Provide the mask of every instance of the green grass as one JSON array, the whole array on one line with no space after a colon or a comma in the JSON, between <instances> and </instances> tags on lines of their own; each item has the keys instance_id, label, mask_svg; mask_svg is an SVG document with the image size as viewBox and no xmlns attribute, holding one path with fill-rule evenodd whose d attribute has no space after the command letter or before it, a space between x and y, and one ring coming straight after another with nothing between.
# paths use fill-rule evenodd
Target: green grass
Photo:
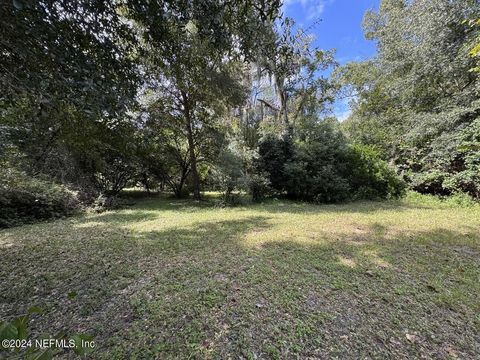
<instances>
[{"instance_id":1,"label":"green grass","mask_svg":"<svg viewBox=\"0 0 480 360\"><path fill-rule=\"evenodd\" d=\"M11 320L35 304L45 310L44 315L34 315L31 323L32 337L59 332L92 334L97 345L92 357L102 359L199 358L203 359L368 358L476 358L480 350L480 207L445 206L416 197L397 202L366 202L321 206L283 201L221 209L208 202L196 203L163 198L135 199L135 204L125 209L4 230L0 232L0 319ZM64 352L59 357L72 357L72 353Z\"/></svg>"}]
</instances>

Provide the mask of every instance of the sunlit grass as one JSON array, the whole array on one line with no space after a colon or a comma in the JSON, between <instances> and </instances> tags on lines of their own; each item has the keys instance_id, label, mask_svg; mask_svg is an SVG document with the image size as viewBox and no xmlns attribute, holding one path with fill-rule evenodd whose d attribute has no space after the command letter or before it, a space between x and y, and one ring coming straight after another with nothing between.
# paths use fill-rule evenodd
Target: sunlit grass
<instances>
[{"instance_id":1,"label":"sunlit grass","mask_svg":"<svg viewBox=\"0 0 480 360\"><path fill-rule=\"evenodd\" d=\"M211 199L202 203L154 197L149 199L137 199L135 205L119 210L0 231L2 262L0 286L1 300L0 315L8 319L19 315L31 305L39 305L47 311L33 323L33 333L87 332L94 336L98 345L93 357L102 358L278 358L441 357L473 358L479 349L480 313L480 207L462 207L414 198L393 202L368 202L322 206L278 200L221 209ZM73 299L65 295L73 291L79 295Z\"/></svg>"}]
</instances>

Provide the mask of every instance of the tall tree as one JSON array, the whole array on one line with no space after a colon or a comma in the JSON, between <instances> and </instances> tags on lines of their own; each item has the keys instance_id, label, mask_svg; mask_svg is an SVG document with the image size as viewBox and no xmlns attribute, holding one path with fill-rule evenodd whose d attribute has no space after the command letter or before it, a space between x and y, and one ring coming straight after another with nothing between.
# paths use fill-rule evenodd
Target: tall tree
<instances>
[{"instance_id":1,"label":"tall tree","mask_svg":"<svg viewBox=\"0 0 480 360\"><path fill-rule=\"evenodd\" d=\"M88 115L112 113L122 108L133 96L137 78L134 71L134 65L130 55L135 42L129 25L121 20L119 13L119 2L82 0L73 2L66 0L50 1L14 0L1 2L0 15L2 19L0 26L0 42L2 58L0 65L0 85L2 89L1 101L5 104L23 97L36 98L40 107L47 110L60 102L71 104Z\"/></svg>"},{"instance_id":2,"label":"tall tree","mask_svg":"<svg viewBox=\"0 0 480 360\"><path fill-rule=\"evenodd\" d=\"M272 26L279 3L275 1L269 2L233 2L226 4L216 1L209 1L207 6L196 3L171 2L159 8L154 4L150 4L145 7L139 4L132 6L128 15L135 22L142 41L145 58L144 68L150 82L149 86L167 94L171 114L183 117L185 133L188 145L190 169L193 185L193 194L195 199L200 199L200 178L198 170L198 145L195 138L197 133L212 125L217 117L225 110L225 106L237 104L244 96L235 67L239 60L246 60L253 51L252 35L257 29ZM186 16L174 16L179 11Z\"/></svg>"},{"instance_id":3,"label":"tall tree","mask_svg":"<svg viewBox=\"0 0 480 360\"><path fill-rule=\"evenodd\" d=\"M87 1L47 1L16 0L0 2L0 51L2 59L0 63L0 128L8 148L8 153L3 149L1 156L8 166L21 167L31 175L43 174L61 182L85 183L96 177L86 169L99 169L91 163L107 160L101 159L106 147L114 152L119 143L116 136L109 136L119 132L127 110L134 104L138 78L133 56L136 44L131 26L122 20L119 11L121 2Z\"/></svg>"},{"instance_id":4,"label":"tall tree","mask_svg":"<svg viewBox=\"0 0 480 360\"><path fill-rule=\"evenodd\" d=\"M461 147L463 130L472 126L480 114L480 104L478 100L478 73L469 70L475 67L475 59L466 55L466 49L472 41L472 33L466 20L477 19L480 13L480 4L474 0L417 0L413 1L393 0L383 0L378 12L371 11L366 14L364 23L367 38L377 41L379 55L373 61L348 65L341 70L342 80L354 90L354 111L346 126L354 138L379 146L392 162L398 165L414 188L421 191L446 194L463 189L450 186L450 179L469 169L469 163Z\"/></svg>"},{"instance_id":5,"label":"tall tree","mask_svg":"<svg viewBox=\"0 0 480 360\"><path fill-rule=\"evenodd\" d=\"M276 112L278 121L283 123L284 128L288 130L301 113L309 110L320 111L333 94L330 90L330 83L321 73L335 64L332 51L325 51L312 46L313 38L302 28L295 29L295 24L293 20L285 17L267 37L267 42L260 52L256 62L258 69L258 81L266 75L269 79L273 78L274 88L277 98L273 103L264 97L260 101Z\"/></svg>"}]
</instances>

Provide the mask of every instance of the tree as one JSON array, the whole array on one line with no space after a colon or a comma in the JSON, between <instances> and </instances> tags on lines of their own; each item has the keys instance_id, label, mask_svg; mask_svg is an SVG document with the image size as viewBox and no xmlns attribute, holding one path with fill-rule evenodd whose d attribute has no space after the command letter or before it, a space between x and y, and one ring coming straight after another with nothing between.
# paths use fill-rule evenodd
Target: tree
<instances>
[{"instance_id":1,"label":"tree","mask_svg":"<svg viewBox=\"0 0 480 360\"><path fill-rule=\"evenodd\" d=\"M98 163L104 154L103 147L116 151L116 137L107 137L106 143L95 142L99 135L117 128L126 118L126 111L134 105L138 77L132 54L136 43L130 25L122 20L119 11L119 2L87 1L44 1L17 0L3 2L0 6L1 26L1 43L0 84L2 91L0 98L0 128L8 145L2 154L8 167L18 167L30 176L46 176L57 182L72 185L88 193L94 186L95 173L88 172L98 167L90 164Z\"/></svg>"},{"instance_id":2,"label":"tree","mask_svg":"<svg viewBox=\"0 0 480 360\"><path fill-rule=\"evenodd\" d=\"M286 196L290 198L324 203L345 201L350 199L369 198L382 198L397 197L403 194L403 183L399 180L394 172L385 162L380 159L375 151L367 147L358 146L350 146L341 132L336 121L331 119L317 120L306 122L294 131L296 135L294 139L287 135L280 139L273 137L265 138L260 145L257 167L259 171L265 171L268 175L272 187L279 196Z\"/></svg>"},{"instance_id":3,"label":"tree","mask_svg":"<svg viewBox=\"0 0 480 360\"><path fill-rule=\"evenodd\" d=\"M0 31L2 35L1 42L2 61L0 65L0 85L2 89L1 101L5 107L25 97L34 102L40 112L52 112L67 104L89 116L112 115L121 110L133 99L137 78L134 65L130 55L135 42L129 25L122 21L118 11L119 2L90 1L84 0L72 2L67 0L45 1L16 0L3 2L0 8L1 26Z\"/></svg>"},{"instance_id":4,"label":"tree","mask_svg":"<svg viewBox=\"0 0 480 360\"><path fill-rule=\"evenodd\" d=\"M460 149L461 144L460 133L471 126L480 113L478 98L478 73L469 70L475 67L475 59L466 55L465 48L471 46L473 35L465 20L478 18L480 7L478 1L419 0L410 2L399 0L383 0L379 12L368 12L365 17L364 25L367 38L375 40L378 46L378 57L372 61L347 65L339 73L344 85L348 85L353 92L354 98L352 115L345 126L353 139L375 146L382 151L385 157L397 165L413 188L423 192L446 194L462 189L448 186L449 179L467 166L467 159Z\"/></svg>"},{"instance_id":5,"label":"tree","mask_svg":"<svg viewBox=\"0 0 480 360\"><path fill-rule=\"evenodd\" d=\"M212 0L207 9L198 4L171 4L159 10L154 4L147 5L147 9L135 4L127 15L136 22L137 28L144 45L143 51L146 55L144 66L149 82L150 87L166 94L165 102L169 108L166 112L183 119L185 134L188 146L190 173L192 178L194 199L200 199L200 178L198 168L198 145L196 141L197 134L202 132L207 128L215 128L216 119L230 106L238 105L244 98L244 91L240 85L238 74L238 60L246 58L252 50L251 33L260 27L271 26L278 3L252 2L235 2L224 6ZM176 10L187 11L192 15L185 17L175 17L168 13ZM262 22L258 23L258 14L262 18Z\"/></svg>"},{"instance_id":6,"label":"tree","mask_svg":"<svg viewBox=\"0 0 480 360\"><path fill-rule=\"evenodd\" d=\"M266 74L269 78L273 78L275 92L278 100L272 101L264 97L258 100L276 112L277 121L283 123L283 127L288 130L291 125L300 115L307 115L307 111L319 112L328 101L333 100L330 82L319 73L336 64L333 59L333 52L312 48L311 43L313 39L301 28L294 30L294 20L285 17L274 31L268 34L267 42L258 55L256 62L258 69L258 81Z\"/></svg>"},{"instance_id":7,"label":"tree","mask_svg":"<svg viewBox=\"0 0 480 360\"><path fill-rule=\"evenodd\" d=\"M476 60L476 66L470 70L479 73L480 71L480 18L467 20L464 22L467 23L470 29L469 34L469 40L467 43L467 47L468 55Z\"/></svg>"},{"instance_id":8,"label":"tree","mask_svg":"<svg viewBox=\"0 0 480 360\"><path fill-rule=\"evenodd\" d=\"M152 85L165 94L157 101L163 104L164 108L160 117L170 118L175 121L182 120L185 138L187 142L188 156L188 164L192 178L194 198L200 200L200 179L198 171L199 148L202 141L206 141L206 136L215 126L215 122L225 110L225 105L229 102L242 101L242 90L233 76L232 67L227 63L217 58L213 59L208 47L194 39L187 39L185 47L180 54L181 60L176 60L182 46L172 50L171 55L163 57L164 61L157 78Z\"/></svg>"},{"instance_id":9,"label":"tree","mask_svg":"<svg viewBox=\"0 0 480 360\"><path fill-rule=\"evenodd\" d=\"M112 153L125 157L119 163L128 163L130 158L116 136L104 139L102 134L117 131L126 131L132 120L129 113L135 110L138 90L151 80L155 70L166 69L166 73L158 71L160 80L177 79L176 90L182 99L185 131L189 134L190 164L195 182L195 195L199 197L199 188L195 134L211 106L196 107L198 103L206 104L205 95L199 103L197 94L192 94L193 86L200 87L204 79L199 74L210 75L211 83L222 81L222 72L216 64L219 59L245 57L254 48L250 34L260 28L269 27L277 15L279 5L278 1L223 2L211 0L206 3L169 1L159 3L130 0L109 2L99 1L47 1L15 0L3 2L1 6L2 58L0 80L3 92L0 98L0 127L5 144L0 151L12 158L7 162L12 166L20 157L24 168L32 175L43 173L61 182L80 179L98 179L93 163L108 162ZM104 148L96 141L99 137L106 141ZM65 169L74 167L73 174L66 174ZM196 30L186 32L187 25ZM171 70L168 64L178 64Z\"/></svg>"}]
</instances>

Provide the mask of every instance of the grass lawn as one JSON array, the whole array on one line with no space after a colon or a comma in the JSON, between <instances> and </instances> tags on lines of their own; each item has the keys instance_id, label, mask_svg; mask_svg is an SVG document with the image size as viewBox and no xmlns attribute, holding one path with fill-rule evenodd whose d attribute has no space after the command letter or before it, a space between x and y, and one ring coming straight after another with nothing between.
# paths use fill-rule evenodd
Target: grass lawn
<instances>
[{"instance_id":1,"label":"grass lawn","mask_svg":"<svg viewBox=\"0 0 480 360\"><path fill-rule=\"evenodd\" d=\"M188 359L268 359L451 358L474 359L480 357L480 207L462 208L418 201L370 202L322 206L282 201L220 209L208 201L199 203L154 197L134 200L136 204L121 210L87 215L0 231L0 319L11 320L35 304L44 310L44 315L33 315L30 326L33 338L63 330L68 334L87 333L94 337L96 348L90 357L102 359ZM64 351L59 358L74 358L73 352Z\"/></svg>"}]
</instances>

